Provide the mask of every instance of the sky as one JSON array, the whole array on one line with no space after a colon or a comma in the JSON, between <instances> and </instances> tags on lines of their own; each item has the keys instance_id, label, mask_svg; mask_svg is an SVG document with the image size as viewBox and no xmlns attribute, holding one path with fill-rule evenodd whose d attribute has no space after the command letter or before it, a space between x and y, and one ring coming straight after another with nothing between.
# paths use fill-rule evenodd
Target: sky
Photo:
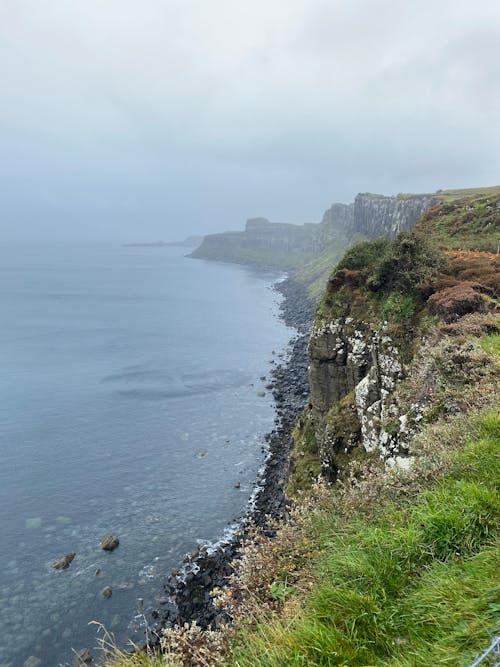
<instances>
[{"instance_id":1,"label":"sky","mask_svg":"<svg viewBox=\"0 0 500 667\"><path fill-rule=\"evenodd\" d=\"M494 0L119 0L0 0L0 239L15 239L148 241L243 228L246 218L263 216L277 222L316 222L333 201L350 202L359 191L389 194L500 184L500 2Z\"/></svg>"}]
</instances>

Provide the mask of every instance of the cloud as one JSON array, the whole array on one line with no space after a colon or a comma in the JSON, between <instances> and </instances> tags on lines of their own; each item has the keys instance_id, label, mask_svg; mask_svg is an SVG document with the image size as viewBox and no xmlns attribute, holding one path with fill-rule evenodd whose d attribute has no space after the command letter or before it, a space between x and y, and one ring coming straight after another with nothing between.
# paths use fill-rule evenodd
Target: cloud
<instances>
[{"instance_id":1,"label":"cloud","mask_svg":"<svg viewBox=\"0 0 500 667\"><path fill-rule=\"evenodd\" d=\"M499 50L500 6L496 0L483 0L480 6L465 1L337 0L211 0L18 0L4 0L0 6L0 78L1 82L0 139L4 148L0 169L0 211L4 220L19 220L26 228L68 234L168 236L176 221L190 231L240 226L247 215L259 213L279 220L316 220L332 199L349 200L358 190L409 191L500 182L499 90L500 56Z\"/></svg>"}]
</instances>

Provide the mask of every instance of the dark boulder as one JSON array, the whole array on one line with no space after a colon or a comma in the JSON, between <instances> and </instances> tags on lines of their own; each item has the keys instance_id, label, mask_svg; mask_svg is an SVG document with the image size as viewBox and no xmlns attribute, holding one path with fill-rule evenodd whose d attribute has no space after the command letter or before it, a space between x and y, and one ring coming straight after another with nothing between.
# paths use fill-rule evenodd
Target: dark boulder
<instances>
[{"instance_id":1,"label":"dark boulder","mask_svg":"<svg viewBox=\"0 0 500 667\"><path fill-rule=\"evenodd\" d=\"M75 552L71 552L67 554L67 555L60 559L55 561L52 566L54 569L61 570L67 569L77 554Z\"/></svg>"},{"instance_id":2,"label":"dark boulder","mask_svg":"<svg viewBox=\"0 0 500 667\"><path fill-rule=\"evenodd\" d=\"M112 535L107 535L102 538L100 545L103 550L108 551L112 551L119 546L119 537Z\"/></svg>"}]
</instances>

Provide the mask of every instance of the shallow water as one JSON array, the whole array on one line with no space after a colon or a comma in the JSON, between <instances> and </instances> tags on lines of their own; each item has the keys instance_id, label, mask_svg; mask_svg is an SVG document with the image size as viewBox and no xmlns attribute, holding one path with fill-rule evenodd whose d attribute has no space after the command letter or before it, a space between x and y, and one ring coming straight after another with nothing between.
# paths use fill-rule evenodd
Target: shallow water
<instances>
[{"instance_id":1,"label":"shallow water","mask_svg":"<svg viewBox=\"0 0 500 667\"><path fill-rule=\"evenodd\" d=\"M20 665L33 654L47 667L74 660L71 650L94 645L96 627L87 623L99 620L122 641L135 629L136 598L144 598L146 607L158 605L163 578L199 540L213 541L245 510L262 457L263 434L273 426L275 411L270 393L259 397L270 369L271 350L283 350L292 332L278 318L278 295L270 288L277 276L242 267L186 259L179 248L128 248L92 245L1 246L0 250L1 364L0 451L0 663ZM120 535L120 547L111 554L99 549L100 538L107 533ZM78 554L67 571L55 571L50 564L71 550ZM107 600L100 593L109 584L114 592Z\"/></svg>"}]
</instances>

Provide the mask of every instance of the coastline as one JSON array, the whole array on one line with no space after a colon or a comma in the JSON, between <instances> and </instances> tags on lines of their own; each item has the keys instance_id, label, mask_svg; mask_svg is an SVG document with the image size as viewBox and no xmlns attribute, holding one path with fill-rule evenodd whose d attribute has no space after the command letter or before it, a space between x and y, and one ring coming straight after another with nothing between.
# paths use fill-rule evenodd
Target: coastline
<instances>
[{"instance_id":1,"label":"coastline","mask_svg":"<svg viewBox=\"0 0 500 667\"><path fill-rule=\"evenodd\" d=\"M165 596L159 609L150 610L144 615L146 637L138 647L143 648L158 645L162 629L193 622L203 629L219 627L228 620L223 613L212 605L211 591L215 588L222 588L233 571L232 562L239 557L239 551L249 521L265 530L269 528L269 519L279 520L284 518L286 511L284 488L288 462L292 444L292 430L308 398L307 367L307 344L314 313L314 305L308 297L306 288L288 276L284 280L274 283L273 288L283 296L280 316L287 325L295 329L296 333L289 342L290 352L285 359L275 364L269 375L276 408L275 428L263 437L268 444L266 459L260 471L245 516L236 522L218 542L208 545L201 545L185 557L178 568L171 573L164 585Z\"/></svg>"}]
</instances>

